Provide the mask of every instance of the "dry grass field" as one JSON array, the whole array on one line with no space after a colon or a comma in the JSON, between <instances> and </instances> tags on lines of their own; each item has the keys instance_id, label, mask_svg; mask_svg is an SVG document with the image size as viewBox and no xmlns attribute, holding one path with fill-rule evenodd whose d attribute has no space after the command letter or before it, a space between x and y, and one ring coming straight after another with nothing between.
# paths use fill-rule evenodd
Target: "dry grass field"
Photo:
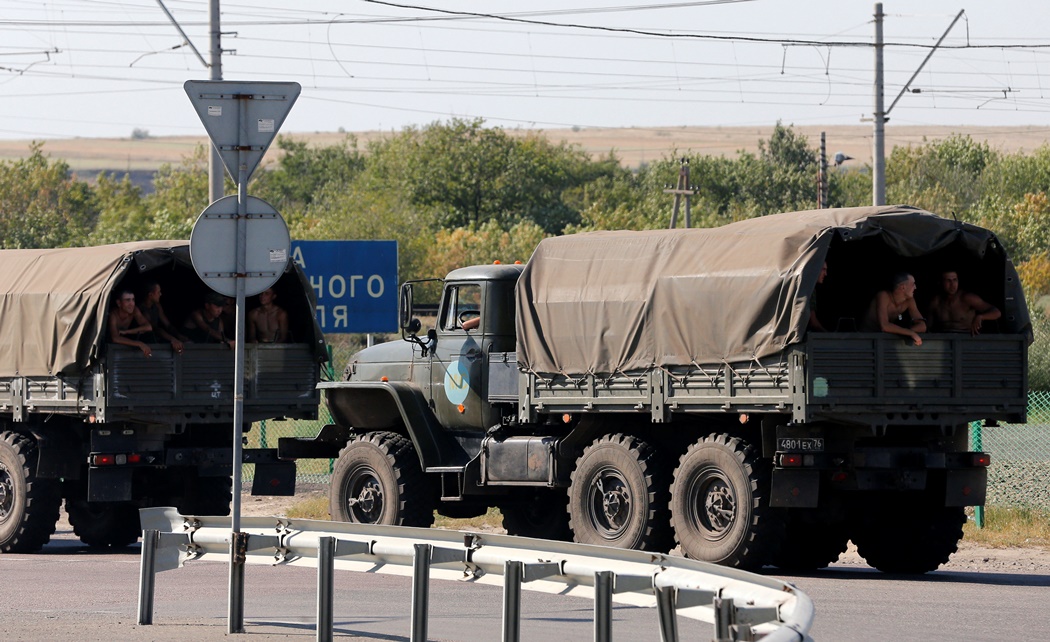
<instances>
[{"instance_id":1,"label":"dry grass field","mask_svg":"<svg viewBox=\"0 0 1050 642\"><path fill-rule=\"evenodd\" d=\"M671 155L692 152L714 155L735 155L739 150L757 151L759 140L768 138L774 127L660 127L610 129L593 128L541 130L553 141L563 141L579 146L596 157L614 152L624 165L633 167ZM85 175L102 170L116 171L154 170L164 163L177 163L206 141L205 136L197 137L163 137L143 139L97 139L87 138L48 140L44 142L44 151L52 157L64 159L75 170ZM925 140L937 140L953 134L966 134L1004 152L1033 151L1050 141L1050 127L1030 126L1000 127L897 126L887 125L886 151L896 146L920 144ZM855 158L861 164L871 162L872 128L866 125L849 126L801 126L794 129L807 137L813 147L818 147L821 130L826 132L828 157L840 151ZM2 140L0 144L0 160L17 159L28 154L30 141ZM346 135L338 133L290 133L289 137L306 140L313 145L328 145L339 141ZM355 136L362 142L389 134L382 132L356 132ZM270 151L266 161L272 161L275 151Z\"/></svg>"}]
</instances>

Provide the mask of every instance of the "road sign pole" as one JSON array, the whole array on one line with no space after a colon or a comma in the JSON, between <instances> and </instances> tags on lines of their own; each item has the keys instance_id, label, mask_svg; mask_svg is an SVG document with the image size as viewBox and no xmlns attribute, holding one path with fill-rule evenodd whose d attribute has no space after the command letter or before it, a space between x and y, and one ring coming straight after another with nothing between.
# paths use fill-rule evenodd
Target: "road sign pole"
<instances>
[{"instance_id":1,"label":"road sign pole","mask_svg":"<svg viewBox=\"0 0 1050 642\"><path fill-rule=\"evenodd\" d=\"M236 288L234 391L231 529L231 555L228 624L229 633L244 633L244 559L237 549L237 545L240 540L240 501L243 459L242 445L244 412L245 344L245 280L247 273L247 219L248 215L246 186L248 181L247 166L244 149L248 146L246 130L248 120L247 111L247 101L242 97L238 102L239 139L237 192L238 196L235 253L236 271L235 284Z\"/></svg>"},{"instance_id":2,"label":"road sign pole","mask_svg":"<svg viewBox=\"0 0 1050 642\"><path fill-rule=\"evenodd\" d=\"M208 286L226 296L235 295L234 361L232 446L230 566L228 616L228 633L244 633L244 572L248 535L240 532L240 500L243 459L245 384L246 296L258 294L277 282L287 265L290 242L287 227L277 211L263 201L247 196L248 179L262 158L301 91L297 83L262 82L186 81L184 87L225 167L237 181L236 204L232 196L213 201L199 216L191 234L190 251L195 271Z\"/></svg>"}]
</instances>

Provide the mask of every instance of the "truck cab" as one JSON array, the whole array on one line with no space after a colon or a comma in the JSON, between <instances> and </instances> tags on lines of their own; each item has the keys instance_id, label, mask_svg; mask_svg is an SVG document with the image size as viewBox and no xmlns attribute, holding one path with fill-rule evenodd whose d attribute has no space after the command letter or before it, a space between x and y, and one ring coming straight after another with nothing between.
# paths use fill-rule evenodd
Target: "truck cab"
<instances>
[{"instance_id":1,"label":"truck cab","mask_svg":"<svg viewBox=\"0 0 1050 642\"><path fill-rule=\"evenodd\" d=\"M404 341L375 345L354 355L345 373L345 381L323 384L336 424L360 430L384 429L406 434L418 444L420 463L425 471L462 467L478 456L488 428L499 424L512 405L491 404L488 371L490 355L514 354L515 341L515 315L514 288L524 266L496 264L455 269L444 278L438 306L413 305L413 300L435 280L406 282L402 287L400 320ZM422 321L417 312L432 318L432 327L421 337ZM294 448L293 442L286 442L286 449Z\"/></svg>"},{"instance_id":2,"label":"truck cab","mask_svg":"<svg viewBox=\"0 0 1050 642\"><path fill-rule=\"evenodd\" d=\"M430 370L429 401L440 423L451 431L483 431L500 421L499 413L488 401L487 365L491 354L513 352L515 339L514 312L514 286L522 269L521 265L493 265L461 268L450 273L445 281L433 339L428 354Z\"/></svg>"}]
</instances>

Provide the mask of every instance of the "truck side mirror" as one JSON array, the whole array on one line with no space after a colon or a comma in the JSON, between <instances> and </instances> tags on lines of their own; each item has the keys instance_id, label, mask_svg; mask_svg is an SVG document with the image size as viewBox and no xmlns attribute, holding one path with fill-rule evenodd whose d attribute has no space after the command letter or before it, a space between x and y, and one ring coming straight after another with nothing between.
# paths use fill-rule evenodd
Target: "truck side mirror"
<instances>
[{"instance_id":1,"label":"truck side mirror","mask_svg":"<svg viewBox=\"0 0 1050 642\"><path fill-rule=\"evenodd\" d=\"M410 334L416 334L421 326L419 320L412 317L413 300L413 289L411 283L405 283L401 285L399 312L399 326ZM410 328L415 321L415 329Z\"/></svg>"},{"instance_id":2,"label":"truck side mirror","mask_svg":"<svg viewBox=\"0 0 1050 642\"><path fill-rule=\"evenodd\" d=\"M417 335L421 327L421 321L417 318L412 318L404 328L406 332L411 335Z\"/></svg>"}]
</instances>

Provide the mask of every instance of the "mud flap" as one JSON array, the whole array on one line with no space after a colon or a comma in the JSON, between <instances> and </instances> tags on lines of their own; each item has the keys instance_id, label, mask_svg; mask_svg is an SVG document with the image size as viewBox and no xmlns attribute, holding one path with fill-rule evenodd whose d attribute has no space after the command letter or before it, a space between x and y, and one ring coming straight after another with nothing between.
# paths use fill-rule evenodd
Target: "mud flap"
<instances>
[{"instance_id":1,"label":"mud flap","mask_svg":"<svg viewBox=\"0 0 1050 642\"><path fill-rule=\"evenodd\" d=\"M947 470L946 481L945 506L953 507L964 506L975 506L984 505L986 500L987 468L971 468Z\"/></svg>"},{"instance_id":2,"label":"mud flap","mask_svg":"<svg viewBox=\"0 0 1050 642\"><path fill-rule=\"evenodd\" d=\"M132 480L133 470L129 468L90 468L88 475L88 491L87 502L113 502L130 501L132 497Z\"/></svg>"},{"instance_id":3,"label":"mud flap","mask_svg":"<svg viewBox=\"0 0 1050 642\"><path fill-rule=\"evenodd\" d=\"M256 463L252 487L251 496L293 496L295 492L296 470L295 462L289 462L282 461L269 463Z\"/></svg>"},{"instance_id":4,"label":"mud flap","mask_svg":"<svg viewBox=\"0 0 1050 642\"><path fill-rule=\"evenodd\" d=\"M774 469L772 473L772 485L770 501L770 506L780 508L813 508L818 506L819 501L820 471L816 470L810 470Z\"/></svg>"}]
</instances>

